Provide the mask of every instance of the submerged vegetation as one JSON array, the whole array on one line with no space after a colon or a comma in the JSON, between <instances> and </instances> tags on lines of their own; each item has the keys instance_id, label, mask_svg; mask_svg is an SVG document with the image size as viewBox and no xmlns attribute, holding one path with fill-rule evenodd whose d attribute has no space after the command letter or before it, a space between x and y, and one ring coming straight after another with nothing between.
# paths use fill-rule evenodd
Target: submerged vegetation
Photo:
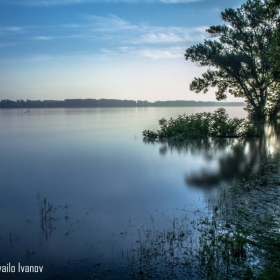
<instances>
[{"instance_id":1,"label":"submerged vegetation","mask_svg":"<svg viewBox=\"0 0 280 280\"><path fill-rule=\"evenodd\" d=\"M191 115L181 115L176 119L170 118L170 120L163 119L159 120L160 130L155 131L145 130L143 132L143 136L145 141L170 140L181 141L190 138L220 137L251 137L260 136L260 132L248 121L244 119L234 118L229 118L229 117L224 108L219 108L213 113L199 113Z\"/></svg>"},{"instance_id":2,"label":"submerged vegetation","mask_svg":"<svg viewBox=\"0 0 280 280\"><path fill-rule=\"evenodd\" d=\"M280 178L279 173L280 153L270 158L268 162L263 165L259 174L241 179L231 187L221 189L218 202L209 209L210 213L195 220L183 215L183 218L173 218L169 230L159 231L148 229L139 231L139 239L136 246L132 251L132 256L130 264L130 279L242 279L275 280L280 279L280 236L279 227L280 215L279 211L280 199Z\"/></svg>"}]
</instances>

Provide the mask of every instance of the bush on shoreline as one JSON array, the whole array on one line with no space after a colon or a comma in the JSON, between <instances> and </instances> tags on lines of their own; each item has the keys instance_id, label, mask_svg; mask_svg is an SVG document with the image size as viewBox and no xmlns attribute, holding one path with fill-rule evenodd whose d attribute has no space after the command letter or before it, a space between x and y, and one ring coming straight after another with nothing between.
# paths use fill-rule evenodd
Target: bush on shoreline
<instances>
[{"instance_id":1,"label":"bush on shoreline","mask_svg":"<svg viewBox=\"0 0 280 280\"><path fill-rule=\"evenodd\" d=\"M179 115L177 119L170 118L169 121L163 118L159 120L160 129L156 131L144 130L143 135L144 140L149 141L157 141L168 140L181 141L190 138L220 137L256 137L260 136L260 132L253 126L253 124L244 119L234 118L229 118L229 117L224 108L219 108L213 113L200 113L189 115Z\"/></svg>"}]
</instances>

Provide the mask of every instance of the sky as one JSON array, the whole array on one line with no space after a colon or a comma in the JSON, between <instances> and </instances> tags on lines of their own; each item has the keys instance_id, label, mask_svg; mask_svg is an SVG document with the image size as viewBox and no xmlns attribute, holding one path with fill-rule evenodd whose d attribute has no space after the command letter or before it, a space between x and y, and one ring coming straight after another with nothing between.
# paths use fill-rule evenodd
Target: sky
<instances>
[{"instance_id":1,"label":"sky","mask_svg":"<svg viewBox=\"0 0 280 280\"><path fill-rule=\"evenodd\" d=\"M238 8L244 1L234 0L0 0L0 99L58 100L77 98L145 100L151 101L164 100L182 100L215 101L214 89L206 94L189 91L189 84L196 77L200 76L206 69L184 59L185 50L191 46L202 42L210 36L205 31L209 26L223 24L220 13L227 8ZM241 101L230 95L226 101Z\"/></svg>"}]
</instances>

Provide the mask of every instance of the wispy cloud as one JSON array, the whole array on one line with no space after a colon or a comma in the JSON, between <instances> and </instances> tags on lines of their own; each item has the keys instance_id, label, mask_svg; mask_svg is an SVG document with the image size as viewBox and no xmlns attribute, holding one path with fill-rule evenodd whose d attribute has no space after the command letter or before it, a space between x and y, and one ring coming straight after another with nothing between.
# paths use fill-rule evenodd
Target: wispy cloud
<instances>
[{"instance_id":1,"label":"wispy cloud","mask_svg":"<svg viewBox=\"0 0 280 280\"><path fill-rule=\"evenodd\" d=\"M56 38L52 36L37 36L33 38L35 39L33 40L46 41L53 40Z\"/></svg>"},{"instance_id":2,"label":"wispy cloud","mask_svg":"<svg viewBox=\"0 0 280 280\"><path fill-rule=\"evenodd\" d=\"M132 3L130 4L137 3L147 3L151 4L155 3L172 4L188 3L193 2L198 2L202 0L0 0L0 4L15 4L19 5L36 6L48 6L67 5L71 5L87 3Z\"/></svg>"},{"instance_id":3,"label":"wispy cloud","mask_svg":"<svg viewBox=\"0 0 280 280\"><path fill-rule=\"evenodd\" d=\"M117 49L123 52L129 52L134 51L138 48L134 47L122 46L123 47L118 47Z\"/></svg>"},{"instance_id":4,"label":"wispy cloud","mask_svg":"<svg viewBox=\"0 0 280 280\"><path fill-rule=\"evenodd\" d=\"M201 41L206 37L205 26L201 26L190 28L178 26L155 26L148 23L137 23L128 21L125 19L112 14L105 16L100 16L88 14L80 14L76 22L67 23L56 26L28 26L0 27L0 32L1 38L6 39L6 43L17 45L22 44L30 44L31 48L39 53L44 51L50 46L53 51L52 45L56 40L60 40L59 46L64 46L63 51L66 57L70 52L76 52L81 45L83 49L90 49L95 53L93 57L96 59L98 51L101 57L123 54L128 55L132 54L138 56L154 59L171 58L178 58L183 56L184 50L188 45ZM54 55L58 52L50 51L50 55ZM1 48L8 45L1 44ZM61 42L64 40L69 40L69 42ZM41 43L33 44L36 41ZM60 49L60 53L62 53L62 49ZM30 52L26 51L26 54Z\"/></svg>"},{"instance_id":5,"label":"wispy cloud","mask_svg":"<svg viewBox=\"0 0 280 280\"><path fill-rule=\"evenodd\" d=\"M204 39L205 37L205 29L197 30L199 29L189 28L179 28L169 27L165 28L157 27L150 27L150 33L147 29L148 32L138 37L140 38L134 43L142 43L157 44L170 43L191 42L200 41Z\"/></svg>"},{"instance_id":6,"label":"wispy cloud","mask_svg":"<svg viewBox=\"0 0 280 280\"><path fill-rule=\"evenodd\" d=\"M87 14L79 14L79 20L75 23L67 23L56 26L16 26L0 27L0 35L21 34L20 40L28 40L49 41L65 39L90 40L98 40L99 44L105 41L113 41L118 44L167 44L202 41L206 35L206 27L203 26L191 28L171 26L154 26L147 23L132 23L123 18L110 14L106 16L102 16Z\"/></svg>"},{"instance_id":7,"label":"wispy cloud","mask_svg":"<svg viewBox=\"0 0 280 280\"><path fill-rule=\"evenodd\" d=\"M131 23L121 18L114 15L109 15L106 17L97 16L93 15L82 15L83 18L87 20L89 25L92 26L89 29L91 33L99 34L98 32L102 33L101 38L106 39L112 38L112 40L117 37L118 42L123 42L133 44L165 44L185 42L191 42L200 41L204 39L206 35L205 31L206 27L202 26L191 28L166 26L168 27L158 26L152 26L146 23L131 24Z\"/></svg>"},{"instance_id":8,"label":"wispy cloud","mask_svg":"<svg viewBox=\"0 0 280 280\"><path fill-rule=\"evenodd\" d=\"M181 42L185 40L185 38L173 33L163 33L159 32L161 33L150 33L146 34L141 37L142 42L151 43L168 43Z\"/></svg>"},{"instance_id":9,"label":"wispy cloud","mask_svg":"<svg viewBox=\"0 0 280 280\"><path fill-rule=\"evenodd\" d=\"M23 28L18 26L10 26L12 27L8 27L4 28L5 30L13 32L22 32L23 30Z\"/></svg>"},{"instance_id":10,"label":"wispy cloud","mask_svg":"<svg viewBox=\"0 0 280 280\"><path fill-rule=\"evenodd\" d=\"M24 28L19 26L0 26L0 33L6 33L11 32L16 33L25 31L24 30Z\"/></svg>"},{"instance_id":11,"label":"wispy cloud","mask_svg":"<svg viewBox=\"0 0 280 280\"><path fill-rule=\"evenodd\" d=\"M136 47L132 47L124 46L122 47L114 48L110 49L104 48L100 50L105 54L109 56L113 56L117 55L120 51L123 53L134 56L150 58L154 60L162 59L175 58L182 58L184 54L186 48L180 47L158 48Z\"/></svg>"},{"instance_id":12,"label":"wispy cloud","mask_svg":"<svg viewBox=\"0 0 280 280\"><path fill-rule=\"evenodd\" d=\"M113 58L122 56L137 57L143 57L155 60L166 59L183 58L185 48L181 47L159 48L133 47L127 46L121 46L123 47L110 48L102 48L98 51L86 52L74 52L66 54L47 54L45 53L29 55L23 57L11 58L0 58L0 63L26 62L56 61L70 61L68 60L77 61L108 61Z\"/></svg>"},{"instance_id":13,"label":"wispy cloud","mask_svg":"<svg viewBox=\"0 0 280 280\"><path fill-rule=\"evenodd\" d=\"M184 52L184 51L182 48L178 47L171 47L173 48L154 49L144 48L140 50L137 51L137 53L141 56L151 58L155 60L161 59L176 58L183 58Z\"/></svg>"},{"instance_id":14,"label":"wispy cloud","mask_svg":"<svg viewBox=\"0 0 280 280\"><path fill-rule=\"evenodd\" d=\"M94 31L108 32L113 31L113 32L123 30L127 30L138 29L138 25L134 25L123 19L115 15L111 14L110 14L106 17L85 14L80 16L82 16L82 17L93 24L92 27L94 27Z\"/></svg>"}]
</instances>

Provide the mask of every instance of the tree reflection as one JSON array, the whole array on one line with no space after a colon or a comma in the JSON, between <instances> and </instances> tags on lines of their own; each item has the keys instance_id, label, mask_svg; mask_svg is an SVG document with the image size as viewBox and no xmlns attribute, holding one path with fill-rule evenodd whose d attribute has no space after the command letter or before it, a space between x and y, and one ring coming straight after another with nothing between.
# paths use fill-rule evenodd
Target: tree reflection
<instances>
[{"instance_id":1,"label":"tree reflection","mask_svg":"<svg viewBox=\"0 0 280 280\"><path fill-rule=\"evenodd\" d=\"M218 138L212 139L208 138L202 139L191 139L184 142L160 142L159 154L163 156L170 152L177 152L181 154L190 154L198 157L202 157L204 161L208 163L215 161L218 168L213 169L204 167L190 174L186 175L185 180L187 186L208 190L215 188L223 183L229 183L236 177L245 177L256 173L260 168L261 164L265 162L269 154L275 152L279 147L280 128L279 124L262 125L258 127L263 131L263 136L259 138L242 139L232 138Z\"/></svg>"}]
</instances>

